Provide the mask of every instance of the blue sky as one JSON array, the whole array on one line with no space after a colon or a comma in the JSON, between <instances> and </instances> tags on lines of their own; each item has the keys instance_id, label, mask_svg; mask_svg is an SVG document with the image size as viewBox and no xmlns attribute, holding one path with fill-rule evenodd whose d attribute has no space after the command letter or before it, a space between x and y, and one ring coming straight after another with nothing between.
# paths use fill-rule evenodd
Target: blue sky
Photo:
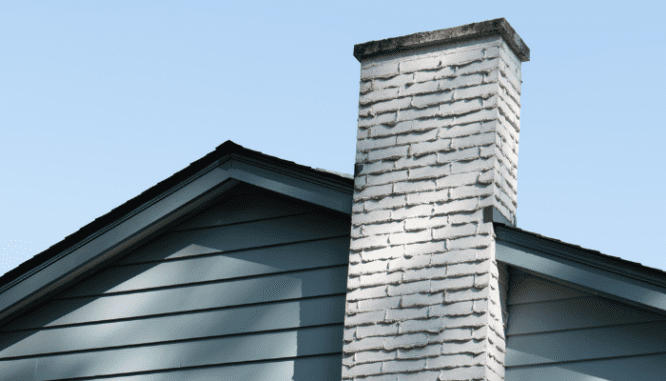
<instances>
[{"instance_id":1,"label":"blue sky","mask_svg":"<svg viewBox=\"0 0 666 381\"><path fill-rule=\"evenodd\" d=\"M351 53L356 43L505 17L531 49L531 61L523 64L522 112L518 180L518 227L666 271L664 220L666 213L666 125L663 102L666 85L666 29L662 7L656 2L540 2L398 1L316 3L312 2L124 1L1 1L0 10L0 239L0 275L231 139L245 147L310 166L349 173L353 172L358 94L359 64Z\"/></svg>"}]
</instances>

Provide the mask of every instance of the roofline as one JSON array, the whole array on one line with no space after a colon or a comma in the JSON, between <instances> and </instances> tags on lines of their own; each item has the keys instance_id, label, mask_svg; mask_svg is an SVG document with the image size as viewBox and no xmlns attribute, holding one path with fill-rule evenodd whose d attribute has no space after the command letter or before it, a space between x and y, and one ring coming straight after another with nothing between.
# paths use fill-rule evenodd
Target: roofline
<instances>
[{"instance_id":1,"label":"roofline","mask_svg":"<svg viewBox=\"0 0 666 381\"><path fill-rule=\"evenodd\" d=\"M494 229L496 237L496 256L497 260L561 283L571 284L581 289L629 304L648 309L662 314L666 313L666 272L615 257L526 231L500 223L494 222Z\"/></svg>"},{"instance_id":2,"label":"roofline","mask_svg":"<svg viewBox=\"0 0 666 381\"><path fill-rule=\"evenodd\" d=\"M85 226L69 236L0 277L0 322L13 316L35 302L71 284L72 280L99 268L132 246L144 241L153 234L242 182L293 197L343 213L350 214L353 186L352 178L315 169L245 148L228 140L205 156L178 172Z\"/></svg>"}]
</instances>

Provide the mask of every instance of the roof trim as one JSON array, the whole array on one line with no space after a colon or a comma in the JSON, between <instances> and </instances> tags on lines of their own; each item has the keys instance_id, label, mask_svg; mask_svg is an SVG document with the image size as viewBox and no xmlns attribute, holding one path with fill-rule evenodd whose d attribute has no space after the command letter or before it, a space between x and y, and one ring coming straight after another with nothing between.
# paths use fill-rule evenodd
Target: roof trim
<instances>
[{"instance_id":1,"label":"roof trim","mask_svg":"<svg viewBox=\"0 0 666 381\"><path fill-rule=\"evenodd\" d=\"M494 223L496 238L496 256L497 260L561 283L567 283L589 292L661 313L666 313L666 273L662 271L590 250L499 223Z\"/></svg>"},{"instance_id":2,"label":"roof trim","mask_svg":"<svg viewBox=\"0 0 666 381\"><path fill-rule=\"evenodd\" d=\"M347 214L351 214L353 187L353 179L317 170L247 149L228 140L212 152L189 166L103 216L7 273L0 278L0 323L17 315L35 303L72 284L75 279L97 270L130 248L145 241L187 214L192 212L241 183L245 183Z\"/></svg>"}]
</instances>

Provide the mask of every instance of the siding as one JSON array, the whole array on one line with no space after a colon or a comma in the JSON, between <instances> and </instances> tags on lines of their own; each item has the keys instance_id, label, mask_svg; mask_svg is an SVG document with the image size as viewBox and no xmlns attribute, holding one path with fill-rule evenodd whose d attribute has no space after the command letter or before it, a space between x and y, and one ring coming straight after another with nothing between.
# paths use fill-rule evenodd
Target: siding
<instances>
[{"instance_id":1,"label":"siding","mask_svg":"<svg viewBox=\"0 0 666 381\"><path fill-rule=\"evenodd\" d=\"M65 291L38 309L0 328L0 380L38 380L89 379L149 381L213 379L220 380L339 380L341 376L341 356L350 226L349 217L253 188L244 187L217 204L126 256L97 274Z\"/></svg>"},{"instance_id":2,"label":"siding","mask_svg":"<svg viewBox=\"0 0 666 381\"><path fill-rule=\"evenodd\" d=\"M666 379L666 369L663 365L666 360L666 316L640 309L542 279L525 273L515 271L511 273L508 303L509 318L507 332L506 381L540 380L544 381L565 380L623 380Z\"/></svg>"}]
</instances>

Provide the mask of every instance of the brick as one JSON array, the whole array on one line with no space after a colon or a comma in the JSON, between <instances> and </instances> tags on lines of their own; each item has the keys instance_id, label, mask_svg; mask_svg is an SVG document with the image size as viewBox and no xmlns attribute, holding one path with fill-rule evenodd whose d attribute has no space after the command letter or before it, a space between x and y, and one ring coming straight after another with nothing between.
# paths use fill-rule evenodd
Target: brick
<instances>
[{"instance_id":1,"label":"brick","mask_svg":"<svg viewBox=\"0 0 666 381\"><path fill-rule=\"evenodd\" d=\"M353 291L347 293L347 301L354 301L387 296L387 286L384 285L376 287L357 289Z\"/></svg>"},{"instance_id":2,"label":"brick","mask_svg":"<svg viewBox=\"0 0 666 381\"><path fill-rule=\"evenodd\" d=\"M432 264L440 265L461 263L478 261L478 256L481 249L468 249L464 250L452 250L445 252L441 253L433 254L432 260Z\"/></svg>"},{"instance_id":3,"label":"brick","mask_svg":"<svg viewBox=\"0 0 666 381\"><path fill-rule=\"evenodd\" d=\"M404 157L399 159L395 161L395 165L396 169L411 168L421 167L433 165L437 162L437 154L432 154L428 155L415 157Z\"/></svg>"},{"instance_id":4,"label":"brick","mask_svg":"<svg viewBox=\"0 0 666 381\"><path fill-rule=\"evenodd\" d=\"M397 353L397 357L402 359L419 358L425 358L430 357L439 356L441 352L441 345L428 345L424 347L405 349L398 349Z\"/></svg>"},{"instance_id":5,"label":"brick","mask_svg":"<svg viewBox=\"0 0 666 381\"><path fill-rule=\"evenodd\" d=\"M485 379L486 369L484 366L474 366L472 367L461 367L457 368L447 369L440 370L439 380L455 381L460 380Z\"/></svg>"},{"instance_id":6,"label":"brick","mask_svg":"<svg viewBox=\"0 0 666 381\"><path fill-rule=\"evenodd\" d=\"M351 252L358 252L363 250L380 248L388 246L388 242L389 234L385 235L378 235L361 238L356 238L351 240L350 247Z\"/></svg>"},{"instance_id":7,"label":"brick","mask_svg":"<svg viewBox=\"0 0 666 381\"><path fill-rule=\"evenodd\" d=\"M362 190L367 184L366 180L366 176L356 176L354 179L354 185L355 189L360 190Z\"/></svg>"},{"instance_id":8,"label":"brick","mask_svg":"<svg viewBox=\"0 0 666 381\"><path fill-rule=\"evenodd\" d=\"M474 185L465 186L450 188L450 197L452 200L459 199L475 197L484 196L488 196L492 195L494 191L494 187L491 185L474 184ZM473 221L477 221L477 219L472 219ZM468 222L464 221L462 222L456 222L459 223Z\"/></svg>"},{"instance_id":9,"label":"brick","mask_svg":"<svg viewBox=\"0 0 666 381\"><path fill-rule=\"evenodd\" d=\"M478 146L482 146L489 145L495 143L496 139L496 135L494 132L482 133L484 134L472 135L453 139L452 146L456 149L462 149L470 147Z\"/></svg>"},{"instance_id":10,"label":"brick","mask_svg":"<svg viewBox=\"0 0 666 381\"><path fill-rule=\"evenodd\" d=\"M409 145L409 155L418 157L423 156L434 153L451 151L451 139L440 139L435 141L422 142Z\"/></svg>"},{"instance_id":11,"label":"brick","mask_svg":"<svg viewBox=\"0 0 666 381\"><path fill-rule=\"evenodd\" d=\"M394 169L394 162L387 162L377 161L379 162L368 163L362 164L362 168L359 174L360 175L389 172Z\"/></svg>"},{"instance_id":12,"label":"brick","mask_svg":"<svg viewBox=\"0 0 666 381\"><path fill-rule=\"evenodd\" d=\"M400 232L404 232L405 230L402 222L391 222L387 223L368 225L362 225L361 228L363 236L370 236Z\"/></svg>"},{"instance_id":13,"label":"brick","mask_svg":"<svg viewBox=\"0 0 666 381\"><path fill-rule=\"evenodd\" d=\"M454 117L443 118L437 117L437 118L418 120L412 121L411 130L409 130L414 132L419 131L426 131L430 130L434 128L438 128L447 127L454 124Z\"/></svg>"},{"instance_id":14,"label":"brick","mask_svg":"<svg viewBox=\"0 0 666 381\"><path fill-rule=\"evenodd\" d=\"M437 187L438 189L456 187L466 185L475 184L478 180L479 173L462 173L460 174L452 174L442 178L436 180Z\"/></svg>"},{"instance_id":15,"label":"brick","mask_svg":"<svg viewBox=\"0 0 666 381\"><path fill-rule=\"evenodd\" d=\"M492 184L494 183L495 175L495 171L493 170L489 170L484 172L483 172L478 176L477 180L479 183L486 184Z\"/></svg>"},{"instance_id":16,"label":"brick","mask_svg":"<svg viewBox=\"0 0 666 381\"><path fill-rule=\"evenodd\" d=\"M416 95L411 98L411 106L418 109L426 108L448 102L453 102L454 91L447 91L429 94L423 95Z\"/></svg>"},{"instance_id":17,"label":"brick","mask_svg":"<svg viewBox=\"0 0 666 381\"><path fill-rule=\"evenodd\" d=\"M386 311L385 321L389 322L410 320L426 318L428 313L428 307L423 307L421 308L408 308L394 309L390 309Z\"/></svg>"},{"instance_id":18,"label":"brick","mask_svg":"<svg viewBox=\"0 0 666 381\"><path fill-rule=\"evenodd\" d=\"M479 289L471 288L473 289L450 291L446 291L445 299L447 302L462 301L476 300L478 299L487 298L488 294L487 289Z\"/></svg>"},{"instance_id":19,"label":"brick","mask_svg":"<svg viewBox=\"0 0 666 381\"><path fill-rule=\"evenodd\" d=\"M397 120L397 113L385 113L380 115L364 118L358 118L358 127L362 129L382 124L389 125L395 124Z\"/></svg>"},{"instance_id":20,"label":"brick","mask_svg":"<svg viewBox=\"0 0 666 381\"><path fill-rule=\"evenodd\" d=\"M382 365L382 372L390 373L407 372L414 372L419 371L425 368L426 364L426 359L421 360L405 361L396 361L384 362Z\"/></svg>"},{"instance_id":21,"label":"brick","mask_svg":"<svg viewBox=\"0 0 666 381\"><path fill-rule=\"evenodd\" d=\"M361 140L357 141L357 145L356 147L357 151L365 152L378 149L396 145L396 137L386 137L384 138L373 138Z\"/></svg>"},{"instance_id":22,"label":"brick","mask_svg":"<svg viewBox=\"0 0 666 381\"><path fill-rule=\"evenodd\" d=\"M403 220L407 218L413 218L421 216L431 216L433 211L433 205L418 205L416 206L408 206L404 208L401 208L390 211L391 219L395 221L399 221Z\"/></svg>"},{"instance_id":23,"label":"brick","mask_svg":"<svg viewBox=\"0 0 666 381\"><path fill-rule=\"evenodd\" d=\"M490 158L488 159L479 159L471 161L463 161L453 162L451 165L451 172L453 173L476 172L488 170L494 168L496 162L494 158Z\"/></svg>"},{"instance_id":24,"label":"brick","mask_svg":"<svg viewBox=\"0 0 666 381\"><path fill-rule=\"evenodd\" d=\"M409 169L408 176L410 180L435 179L441 178L451 174L451 168L450 164L444 164L446 165L424 167Z\"/></svg>"},{"instance_id":25,"label":"brick","mask_svg":"<svg viewBox=\"0 0 666 381\"><path fill-rule=\"evenodd\" d=\"M485 99L499 92L499 85L495 83L491 83L489 84L481 84L481 85L462 88L458 88L454 90L454 100L462 99L466 99L481 98Z\"/></svg>"},{"instance_id":26,"label":"brick","mask_svg":"<svg viewBox=\"0 0 666 381\"><path fill-rule=\"evenodd\" d=\"M382 125L377 125L370 128L370 136L375 137L392 136L406 133L412 130L413 121L400 121L402 122L393 123Z\"/></svg>"},{"instance_id":27,"label":"brick","mask_svg":"<svg viewBox=\"0 0 666 381\"><path fill-rule=\"evenodd\" d=\"M455 118L456 124L462 125L482 121L490 121L498 119L499 115L498 111L495 109L482 109L482 110L474 112Z\"/></svg>"},{"instance_id":28,"label":"brick","mask_svg":"<svg viewBox=\"0 0 666 381\"><path fill-rule=\"evenodd\" d=\"M432 268L415 269L405 270L403 273L403 280L406 282L413 281L417 281L429 279L432 280L437 279L441 279L446 277L446 269L441 267L430 267Z\"/></svg>"},{"instance_id":29,"label":"brick","mask_svg":"<svg viewBox=\"0 0 666 381\"><path fill-rule=\"evenodd\" d=\"M454 161L476 159L474 158L480 157L479 147L470 147L470 148L459 150L446 152L442 152L437 154L437 163L441 164L446 163L450 163Z\"/></svg>"},{"instance_id":30,"label":"brick","mask_svg":"<svg viewBox=\"0 0 666 381\"><path fill-rule=\"evenodd\" d=\"M420 205L424 204L441 203L448 201L449 190L447 189L416 193L406 194L406 204L410 206Z\"/></svg>"},{"instance_id":31,"label":"brick","mask_svg":"<svg viewBox=\"0 0 666 381\"><path fill-rule=\"evenodd\" d=\"M409 146L400 146L396 147L392 147L370 151L368 154L368 161L374 161L388 159L395 159L407 156L409 148Z\"/></svg>"},{"instance_id":32,"label":"brick","mask_svg":"<svg viewBox=\"0 0 666 381\"><path fill-rule=\"evenodd\" d=\"M400 307L403 308L417 307L428 306L442 303L444 299L443 293L431 294L422 294L413 294L402 296L402 299L400 303Z\"/></svg>"},{"instance_id":33,"label":"brick","mask_svg":"<svg viewBox=\"0 0 666 381\"><path fill-rule=\"evenodd\" d=\"M401 73L412 73L418 71L435 69L443 66L442 57L438 55L439 56L431 56L427 57L403 61L400 68Z\"/></svg>"},{"instance_id":34,"label":"brick","mask_svg":"<svg viewBox=\"0 0 666 381\"><path fill-rule=\"evenodd\" d=\"M437 380L438 374L439 376L439 371L427 371L423 370L423 371L416 373L403 373L399 376L400 381L414 381L433 380ZM365 381L370 381L368 380L362 380Z\"/></svg>"},{"instance_id":35,"label":"brick","mask_svg":"<svg viewBox=\"0 0 666 381\"><path fill-rule=\"evenodd\" d=\"M440 106L434 106L432 107L422 109L418 109L412 108L400 111L397 116L397 121L405 121L409 120L431 118L437 116L440 112Z\"/></svg>"},{"instance_id":36,"label":"brick","mask_svg":"<svg viewBox=\"0 0 666 381\"><path fill-rule=\"evenodd\" d=\"M388 336L392 336L397 335L399 330L398 323L387 324L379 323L380 324L369 325L356 327L356 336L359 338L371 337Z\"/></svg>"},{"instance_id":37,"label":"brick","mask_svg":"<svg viewBox=\"0 0 666 381\"><path fill-rule=\"evenodd\" d=\"M416 333L412 334L406 334L397 336L387 337L384 342L384 348L387 350L393 350L399 348L404 348L423 347L427 345L427 335L423 333Z\"/></svg>"},{"instance_id":38,"label":"brick","mask_svg":"<svg viewBox=\"0 0 666 381\"><path fill-rule=\"evenodd\" d=\"M461 87L466 87L479 85L483 83L485 78L483 74L472 74L470 75L463 75L451 78L445 78L438 81L440 90L452 90Z\"/></svg>"},{"instance_id":39,"label":"brick","mask_svg":"<svg viewBox=\"0 0 666 381\"><path fill-rule=\"evenodd\" d=\"M369 211L373 211L379 209L392 209L406 206L407 200L406 195L397 195L395 196L385 197L381 199L377 200L372 199L368 200L363 203L364 210Z\"/></svg>"},{"instance_id":40,"label":"brick","mask_svg":"<svg viewBox=\"0 0 666 381\"><path fill-rule=\"evenodd\" d=\"M430 255L419 255L409 258L397 258L390 260L389 265L389 272L402 271L413 269L417 269L427 267L430 265Z\"/></svg>"},{"instance_id":41,"label":"brick","mask_svg":"<svg viewBox=\"0 0 666 381\"><path fill-rule=\"evenodd\" d=\"M399 63L395 62L385 62L381 63L374 63L367 65L362 65L361 72L361 80L367 80L377 78L390 78L396 76L400 73L399 70Z\"/></svg>"},{"instance_id":42,"label":"brick","mask_svg":"<svg viewBox=\"0 0 666 381\"><path fill-rule=\"evenodd\" d=\"M499 80L500 75L499 68L486 73L484 73L483 83L497 83Z\"/></svg>"},{"instance_id":43,"label":"brick","mask_svg":"<svg viewBox=\"0 0 666 381\"><path fill-rule=\"evenodd\" d=\"M479 97L474 99L470 99L462 100L451 103L441 104L440 109L438 116L443 117L468 114L468 113L482 109L484 106L484 102Z\"/></svg>"},{"instance_id":44,"label":"brick","mask_svg":"<svg viewBox=\"0 0 666 381\"><path fill-rule=\"evenodd\" d=\"M500 64L500 57L494 57L492 58L486 59L469 63L465 65L459 66L456 71L456 75L461 75L477 73L484 73L498 68Z\"/></svg>"},{"instance_id":45,"label":"brick","mask_svg":"<svg viewBox=\"0 0 666 381\"><path fill-rule=\"evenodd\" d=\"M371 117L375 115L372 110L372 106L363 107L361 106L358 111L358 116L366 118ZM366 132L367 132L367 130L363 130Z\"/></svg>"},{"instance_id":46,"label":"brick","mask_svg":"<svg viewBox=\"0 0 666 381\"><path fill-rule=\"evenodd\" d=\"M486 314L481 315L475 315L453 316L445 316L443 319L443 323L446 329L466 327L477 327L486 326L488 318Z\"/></svg>"},{"instance_id":47,"label":"brick","mask_svg":"<svg viewBox=\"0 0 666 381\"><path fill-rule=\"evenodd\" d=\"M353 264L356 263L360 263L361 261L361 255L358 253L350 253L349 258L349 263Z\"/></svg>"},{"instance_id":48,"label":"brick","mask_svg":"<svg viewBox=\"0 0 666 381\"><path fill-rule=\"evenodd\" d=\"M411 105L411 98L400 98L379 102L372 105L372 114L380 114L388 112L392 112L409 108Z\"/></svg>"},{"instance_id":49,"label":"brick","mask_svg":"<svg viewBox=\"0 0 666 381\"><path fill-rule=\"evenodd\" d=\"M392 184L386 184L388 185L369 186L362 190L357 190L354 194L354 201L367 199L374 198L379 198L387 196L392 194L393 188Z\"/></svg>"},{"instance_id":50,"label":"brick","mask_svg":"<svg viewBox=\"0 0 666 381\"><path fill-rule=\"evenodd\" d=\"M401 87L410 84L414 83L414 78L413 74L403 74L390 78L385 79L383 78L379 78L374 80L374 85L373 85L375 89L380 89L392 87Z\"/></svg>"},{"instance_id":51,"label":"brick","mask_svg":"<svg viewBox=\"0 0 666 381\"><path fill-rule=\"evenodd\" d=\"M392 297L388 297L362 300L357 302L359 312L375 311L379 310L384 311L390 308L399 308L401 301L401 297L397 296ZM362 333L366 331L361 330Z\"/></svg>"},{"instance_id":52,"label":"brick","mask_svg":"<svg viewBox=\"0 0 666 381\"><path fill-rule=\"evenodd\" d=\"M465 316L473 314L473 301L463 301L461 302L449 303L440 305L430 306L428 317L443 316Z\"/></svg>"},{"instance_id":53,"label":"brick","mask_svg":"<svg viewBox=\"0 0 666 381\"><path fill-rule=\"evenodd\" d=\"M353 315L347 315L345 318L344 325L347 327L372 324L379 322L383 320L385 315L384 311L370 311L372 312L360 313Z\"/></svg>"},{"instance_id":54,"label":"brick","mask_svg":"<svg viewBox=\"0 0 666 381\"><path fill-rule=\"evenodd\" d=\"M484 261L472 263L462 263L454 264L447 266L447 274L450 276L462 276L474 274L484 274L489 272L492 264L489 260L484 260Z\"/></svg>"},{"instance_id":55,"label":"brick","mask_svg":"<svg viewBox=\"0 0 666 381\"><path fill-rule=\"evenodd\" d=\"M464 125L456 125L445 128L440 128L438 135L439 138L455 138L473 135L483 132L484 123L482 122L473 123Z\"/></svg>"},{"instance_id":56,"label":"brick","mask_svg":"<svg viewBox=\"0 0 666 381\"><path fill-rule=\"evenodd\" d=\"M368 262L352 265L349 266L349 272L348 272L350 276L358 276L364 274L372 274L378 272L387 272L388 268L388 261L378 261Z\"/></svg>"},{"instance_id":57,"label":"brick","mask_svg":"<svg viewBox=\"0 0 666 381\"><path fill-rule=\"evenodd\" d=\"M361 253L362 261L369 261L382 260L396 258L401 258L404 253L404 249L400 245L395 247L390 247L374 250L365 251Z\"/></svg>"},{"instance_id":58,"label":"brick","mask_svg":"<svg viewBox=\"0 0 666 381\"><path fill-rule=\"evenodd\" d=\"M420 71L414 73L414 82L424 82L455 76L455 66L447 66L437 70Z\"/></svg>"},{"instance_id":59,"label":"brick","mask_svg":"<svg viewBox=\"0 0 666 381\"><path fill-rule=\"evenodd\" d=\"M448 278L431 282L431 292L438 292L446 290L447 291L466 289L473 288L475 281L474 275L462 277L454 278Z\"/></svg>"},{"instance_id":60,"label":"brick","mask_svg":"<svg viewBox=\"0 0 666 381\"><path fill-rule=\"evenodd\" d=\"M367 338L358 339L350 343L343 344L343 353L351 353L368 350L374 350L383 349L384 343L384 337L365 337ZM359 316L358 314L354 316Z\"/></svg>"},{"instance_id":61,"label":"brick","mask_svg":"<svg viewBox=\"0 0 666 381\"><path fill-rule=\"evenodd\" d=\"M382 372L382 363L370 363L364 364L356 365L350 368L343 366L342 371L342 378L347 379L356 377L363 376L378 374Z\"/></svg>"},{"instance_id":62,"label":"brick","mask_svg":"<svg viewBox=\"0 0 666 381\"><path fill-rule=\"evenodd\" d=\"M405 96L414 95L426 94L433 93L440 91L440 81L430 81L428 82L415 83L409 86L407 86L402 90L401 95Z\"/></svg>"},{"instance_id":63,"label":"brick","mask_svg":"<svg viewBox=\"0 0 666 381\"><path fill-rule=\"evenodd\" d=\"M473 363L474 356L470 354L455 354L453 355L443 355L433 358L427 359L426 369L456 368L457 367L471 366Z\"/></svg>"},{"instance_id":64,"label":"brick","mask_svg":"<svg viewBox=\"0 0 666 381\"><path fill-rule=\"evenodd\" d=\"M448 240L447 243L447 247L452 250L458 249L484 248L490 246L490 240L485 236L473 236L471 237L466 237Z\"/></svg>"},{"instance_id":65,"label":"brick","mask_svg":"<svg viewBox=\"0 0 666 381\"><path fill-rule=\"evenodd\" d=\"M417 282L404 283L397 285L389 285L387 291L389 295L404 295L425 292L429 292L430 288L430 280L424 280Z\"/></svg>"},{"instance_id":66,"label":"brick","mask_svg":"<svg viewBox=\"0 0 666 381\"><path fill-rule=\"evenodd\" d=\"M448 216L436 216L434 217L420 217L408 219L404 220L404 229L407 231L416 231L426 229L439 227L444 226L448 224Z\"/></svg>"},{"instance_id":67,"label":"brick","mask_svg":"<svg viewBox=\"0 0 666 381\"><path fill-rule=\"evenodd\" d=\"M444 239L448 239L469 236L476 234L477 226L471 223L470 224L460 225L452 225L446 226L441 228L433 229L432 233L433 239L439 240Z\"/></svg>"},{"instance_id":68,"label":"brick","mask_svg":"<svg viewBox=\"0 0 666 381\"><path fill-rule=\"evenodd\" d=\"M398 182L393 184L393 190L395 194L416 193L424 191L433 190L436 188L436 184L435 180L426 180L422 181L408 181Z\"/></svg>"},{"instance_id":69,"label":"brick","mask_svg":"<svg viewBox=\"0 0 666 381\"><path fill-rule=\"evenodd\" d=\"M416 243L423 242L427 242L432 240L432 235L430 229L418 231L413 232L395 233L390 235L389 239L390 245L399 245Z\"/></svg>"},{"instance_id":70,"label":"brick","mask_svg":"<svg viewBox=\"0 0 666 381\"><path fill-rule=\"evenodd\" d=\"M356 363L378 362L383 361L395 359L398 354L396 351L374 350L376 351L365 351L357 352L355 356L356 358ZM367 377L364 381L368 380ZM397 381L397 376L395 380Z\"/></svg>"},{"instance_id":71,"label":"brick","mask_svg":"<svg viewBox=\"0 0 666 381\"><path fill-rule=\"evenodd\" d=\"M389 183L393 183L401 181L408 179L408 170L403 170L401 171L395 171L382 174L374 175L368 175L366 180L368 185L381 185Z\"/></svg>"},{"instance_id":72,"label":"brick","mask_svg":"<svg viewBox=\"0 0 666 381\"><path fill-rule=\"evenodd\" d=\"M435 205L433 210L435 214L451 214L461 212L466 212L473 211L478 209L478 199L474 198L469 198L471 199L453 200L441 205Z\"/></svg>"},{"instance_id":73,"label":"brick","mask_svg":"<svg viewBox=\"0 0 666 381\"><path fill-rule=\"evenodd\" d=\"M431 342L436 342L445 343L453 341L464 342L470 341L473 338L472 333L473 328L449 328L440 333L435 337L431 338Z\"/></svg>"},{"instance_id":74,"label":"brick","mask_svg":"<svg viewBox=\"0 0 666 381\"><path fill-rule=\"evenodd\" d=\"M360 84L360 91L359 89L360 94L364 94L372 90L373 86L373 85L372 81L368 81L361 81Z\"/></svg>"},{"instance_id":75,"label":"brick","mask_svg":"<svg viewBox=\"0 0 666 381\"><path fill-rule=\"evenodd\" d=\"M400 334L421 332L424 333L438 333L443 330L442 322L441 318L429 318L431 319L417 320L408 320L400 322L399 329Z\"/></svg>"},{"instance_id":76,"label":"brick","mask_svg":"<svg viewBox=\"0 0 666 381\"><path fill-rule=\"evenodd\" d=\"M408 257L433 253L440 253L446 251L446 241L440 241L438 242L434 242L420 243L408 245L404 245L404 255Z\"/></svg>"},{"instance_id":77,"label":"brick","mask_svg":"<svg viewBox=\"0 0 666 381\"><path fill-rule=\"evenodd\" d=\"M367 287L380 285L395 284L402 282L403 273L390 273L392 274L378 273L380 274L360 275L360 283L362 287Z\"/></svg>"},{"instance_id":78,"label":"brick","mask_svg":"<svg viewBox=\"0 0 666 381\"><path fill-rule=\"evenodd\" d=\"M431 129L433 130L419 132L415 133L411 133L407 135L401 135L397 137L397 144L405 144L436 140L438 132L436 129Z\"/></svg>"}]
</instances>

